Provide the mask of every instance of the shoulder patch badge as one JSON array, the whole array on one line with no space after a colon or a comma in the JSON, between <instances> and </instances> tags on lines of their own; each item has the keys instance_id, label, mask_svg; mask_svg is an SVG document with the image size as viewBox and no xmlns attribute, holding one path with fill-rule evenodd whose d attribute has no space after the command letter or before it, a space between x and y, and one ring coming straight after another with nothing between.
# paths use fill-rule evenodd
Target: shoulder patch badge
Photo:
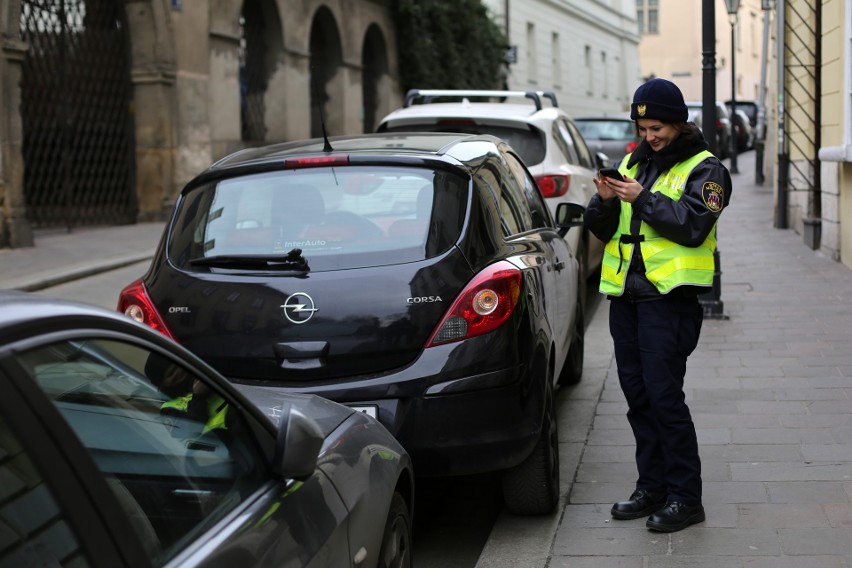
<instances>
[{"instance_id":1,"label":"shoulder patch badge","mask_svg":"<svg viewBox=\"0 0 852 568\"><path fill-rule=\"evenodd\" d=\"M702 189L702 197L707 209L713 212L718 212L722 210L724 193L723 188L718 183L709 181L703 184Z\"/></svg>"}]
</instances>

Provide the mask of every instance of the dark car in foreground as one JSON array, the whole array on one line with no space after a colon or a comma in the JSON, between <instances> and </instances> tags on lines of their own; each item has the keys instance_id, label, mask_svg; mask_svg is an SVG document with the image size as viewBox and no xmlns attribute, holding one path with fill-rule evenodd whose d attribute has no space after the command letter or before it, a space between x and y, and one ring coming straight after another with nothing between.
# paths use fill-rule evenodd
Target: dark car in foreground
<instances>
[{"instance_id":1,"label":"dark car in foreground","mask_svg":"<svg viewBox=\"0 0 852 568\"><path fill-rule=\"evenodd\" d=\"M411 520L414 484L410 458L388 431L368 416L319 397L247 389L255 404L197 357L161 335L113 311L16 292L0 292L0 566L20 568L51 566L97 567L212 566L411 567Z\"/></svg>"},{"instance_id":2,"label":"dark car in foreground","mask_svg":"<svg viewBox=\"0 0 852 568\"><path fill-rule=\"evenodd\" d=\"M121 292L118 309L176 339L236 383L320 395L378 417L411 454L418 476L457 475L502 470L507 507L518 513L550 512L558 501L558 453L554 393L557 382L577 382L582 372L584 327L578 294L578 262L561 235L581 221L583 207L565 203L562 228L557 227L531 175L511 148L494 136L435 133L398 133L302 141L244 150L219 161L185 186L148 273Z\"/></svg>"}]
</instances>

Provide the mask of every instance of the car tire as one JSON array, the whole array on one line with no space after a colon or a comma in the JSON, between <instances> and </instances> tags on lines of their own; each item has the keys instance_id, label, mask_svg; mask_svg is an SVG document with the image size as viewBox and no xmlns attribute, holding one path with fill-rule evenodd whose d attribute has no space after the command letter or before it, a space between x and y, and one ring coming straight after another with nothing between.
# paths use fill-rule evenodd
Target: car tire
<instances>
[{"instance_id":1,"label":"car tire","mask_svg":"<svg viewBox=\"0 0 852 568\"><path fill-rule=\"evenodd\" d=\"M556 508L559 498L559 448L557 427L553 396L549 393L546 412L540 437L532 453L521 463L503 473L502 480L502 491L506 508L511 514L528 516L549 514Z\"/></svg>"},{"instance_id":2,"label":"car tire","mask_svg":"<svg viewBox=\"0 0 852 568\"><path fill-rule=\"evenodd\" d=\"M557 381L558 385L568 385L577 384L581 380L583 371L584 361L584 346L585 326L583 302L578 300L577 311L575 318L573 335L569 349L569 352Z\"/></svg>"},{"instance_id":3,"label":"car tire","mask_svg":"<svg viewBox=\"0 0 852 568\"><path fill-rule=\"evenodd\" d=\"M396 491L392 498L389 512L385 526L379 556L378 568L412 568L412 549L411 522L408 508L403 497Z\"/></svg>"}]
</instances>

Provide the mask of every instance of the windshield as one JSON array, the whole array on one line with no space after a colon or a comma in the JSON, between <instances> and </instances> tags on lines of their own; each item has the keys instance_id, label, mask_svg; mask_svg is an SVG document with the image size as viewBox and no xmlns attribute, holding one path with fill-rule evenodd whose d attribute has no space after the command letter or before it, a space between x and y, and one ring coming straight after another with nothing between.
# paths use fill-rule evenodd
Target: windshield
<instances>
[{"instance_id":1,"label":"windshield","mask_svg":"<svg viewBox=\"0 0 852 568\"><path fill-rule=\"evenodd\" d=\"M637 137L635 126L632 121L614 120L577 120L576 125L585 139L590 140L631 140Z\"/></svg>"},{"instance_id":2,"label":"windshield","mask_svg":"<svg viewBox=\"0 0 852 568\"><path fill-rule=\"evenodd\" d=\"M429 169L375 166L351 166L332 168L314 168L257 174L228 179L193 189L181 199L170 237L169 258L179 268L196 271L225 270L293 270L301 272L372 266L418 261L439 255L455 243L461 230L469 181L457 175Z\"/></svg>"}]
</instances>

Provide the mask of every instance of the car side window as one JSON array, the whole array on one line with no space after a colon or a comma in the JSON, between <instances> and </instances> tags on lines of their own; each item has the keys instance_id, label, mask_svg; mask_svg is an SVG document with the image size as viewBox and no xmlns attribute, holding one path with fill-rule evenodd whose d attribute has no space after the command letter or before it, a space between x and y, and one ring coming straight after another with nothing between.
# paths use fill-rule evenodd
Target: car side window
<instances>
[{"instance_id":1,"label":"car side window","mask_svg":"<svg viewBox=\"0 0 852 568\"><path fill-rule=\"evenodd\" d=\"M63 514L39 471L20 441L11 430L5 420L0 415L0 536L0 567L32 566L71 566L84 568L90 565L75 536L65 520Z\"/></svg>"},{"instance_id":2,"label":"car side window","mask_svg":"<svg viewBox=\"0 0 852 568\"><path fill-rule=\"evenodd\" d=\"M62 341L20 353L17 358L57 409L93 459L155 565L161 565L181 551L185 544L228 514L269 478L266 463L241 414L203 377L165 355L124 342L98 339Z\"/></svg>"},{"instance_id":3,"label":"car side window","mask_svg":"<svg viewBox=\"0 0 852 568\"><path fill-rule=\"evenodd\" d=\"M552 127L553 130L552 135L560 152L565 158L568 164L579 164L579 158L573 144L573 141L562 120L555 120Z\"/></svg>"},{"instance_id":4,"label":"car side window","mask_svg":"<svg viewBox=\"0 0 852 568\"><path fill-rule=\"evenodd\" d=\"M552 222L547 207L535 181L531 177L518 158L510 153L506 157L509 168L520 186L523 190L524 197L530 209L532 226L534 228L543 228L552 226Z\"/></svg>"},{"instance_id":5,"label":"car side window","mask_svg":"<svg viewBox=\"0 0 852 568\"><path fill-rule=\"evenodd\" d=\"M498 174L489 165L485 165L477 171L476 178L479 185L486 190L486 195L491 203L491 207L487 207L485 211L490 211L492 207L500 212L500 218L491 222L498 221L500 226L500 233L504 237L521 232L515 216L504 216L501 196L502 192L501 185Z\"/></svg>"},{"instance_id":6,"label":"car side window","mask_svg":"<svg viewBox=\"0 0 852 568\"><path fill-rule=\"evenodd\" d=\"M495 163L495 168L500 184L501 191L500 196L500 204L501 216L506 219L508 225L512 230L506 237L532 230L534 226L532 215L522 189L512 173L503 162Z\"/></svg>"},{"instance_id":7,"label":"car side window","mask_svg":"<svg viewBox=\"0 0 852 568\"><path fill-rule=\"evenodd\" d=\"M573 141L574 147L576 149L580 164L590 169L595 169L595 161L590 150L586 144L584 139L575 125L570 121L565 120L564 123Z\"/></svg>"}]
</instances>

